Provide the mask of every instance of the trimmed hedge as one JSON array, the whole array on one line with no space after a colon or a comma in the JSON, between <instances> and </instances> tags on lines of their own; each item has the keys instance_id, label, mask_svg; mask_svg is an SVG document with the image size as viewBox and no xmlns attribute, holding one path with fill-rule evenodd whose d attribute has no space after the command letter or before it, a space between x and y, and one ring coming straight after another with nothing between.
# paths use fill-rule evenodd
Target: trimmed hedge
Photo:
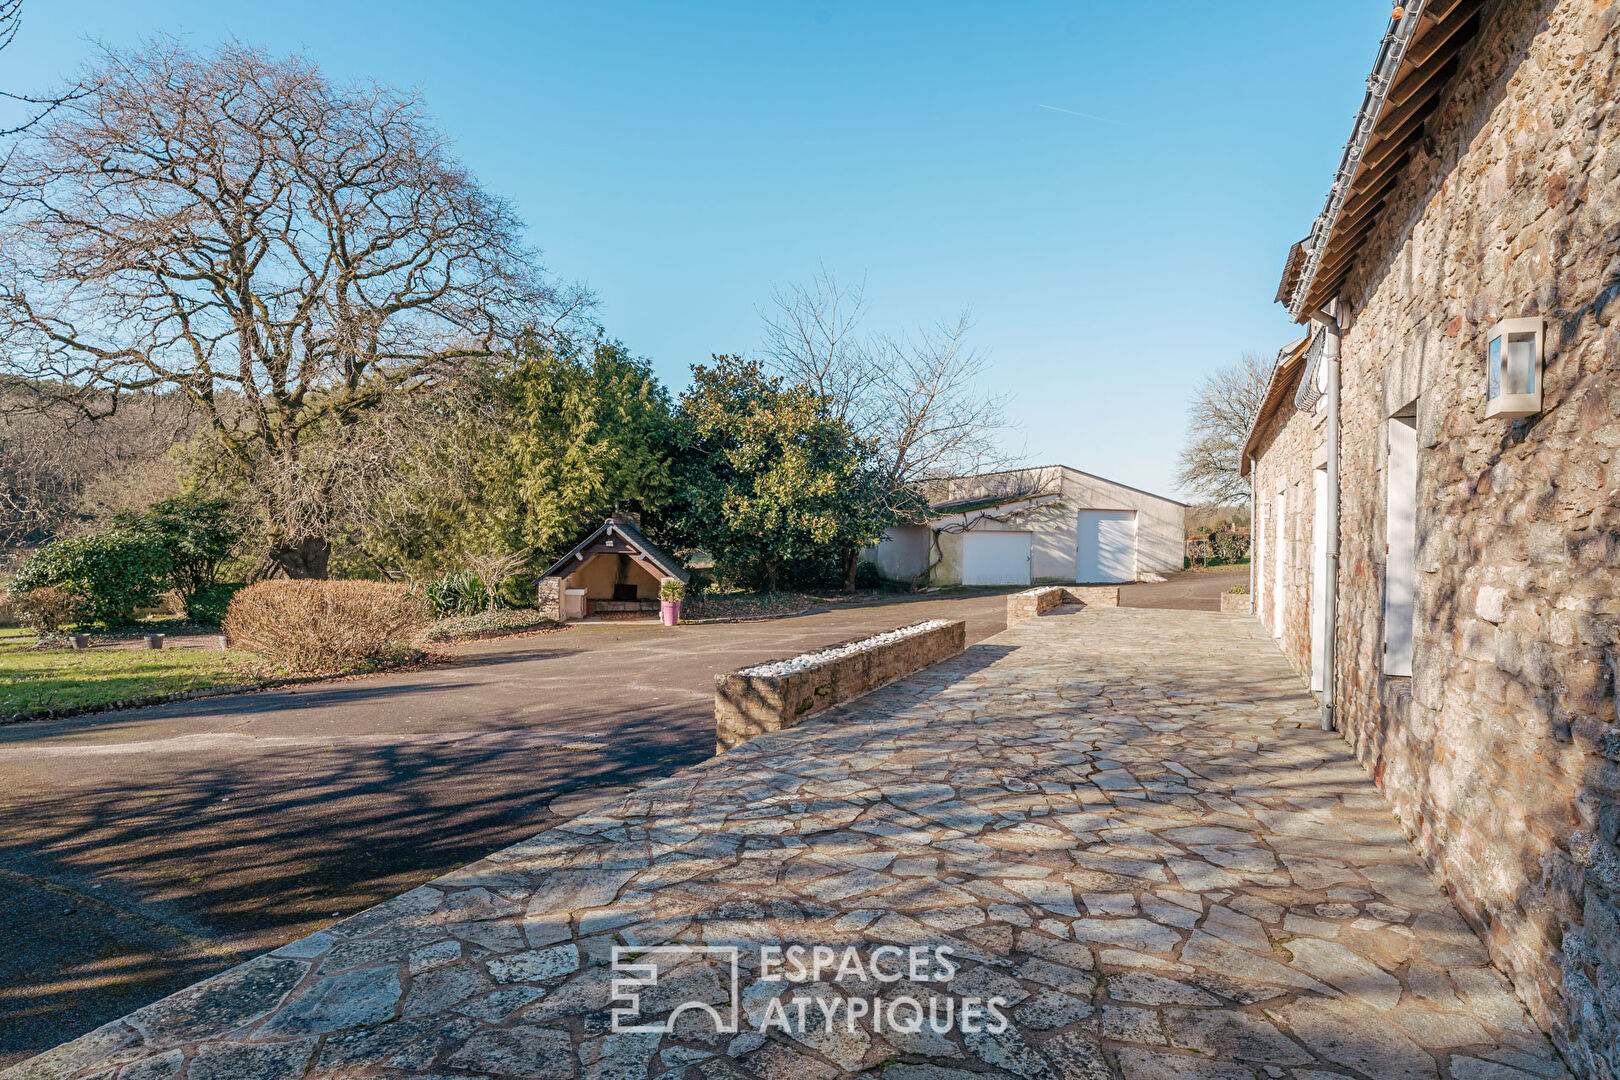
<instances>
[{"instance_id":1,"label":"trimmed hedge","mask_svg":"<svg viewBox=\"0 0 1620 1080\"><path fill-rule=\"evenodd\" d=\"M239 591L230 603L223 625L230 647L254 652L266 661L295 674L336 673L373 665L408 653L413 635L428 621L425 605L402 585L369 581L281 580L256 583Z\"/></svg>"}]
</instances>

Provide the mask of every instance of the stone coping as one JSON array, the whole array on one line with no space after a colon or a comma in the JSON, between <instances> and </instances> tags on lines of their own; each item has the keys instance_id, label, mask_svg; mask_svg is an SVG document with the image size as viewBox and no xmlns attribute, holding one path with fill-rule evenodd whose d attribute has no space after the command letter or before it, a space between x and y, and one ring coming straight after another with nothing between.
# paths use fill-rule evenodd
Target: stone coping
<instances>
[{"instance_id":1,"label":"stone coping","mask_svg":"<svg viewBox=\"0 0 1620 1080\"><path fill-rule=\"evenodd\" d=\"M965 621L933 620L936 625L883 642L884 635L870 635L818 650L835 652L854 645L855 649L780 675L749 673L777 662L766 662L715 678L716 752L729 750L760 734L792 728L818 712L853 699L961 652L965 647Z\"/></svg>"},{"instance_id":2,"label":"stone coping","mask_svg":"<svg viewBox=\"0 0 1620 1080\"><path fill-rule=\"evenodd\" d=\"M1118 607L1120 586L1051 585L1034 588L1010 595L1007 601L1007 624L1009 628L1028 619L1039 616L1063 605L1072 604L1095 607Z\"/></svg>"}]
</instances>

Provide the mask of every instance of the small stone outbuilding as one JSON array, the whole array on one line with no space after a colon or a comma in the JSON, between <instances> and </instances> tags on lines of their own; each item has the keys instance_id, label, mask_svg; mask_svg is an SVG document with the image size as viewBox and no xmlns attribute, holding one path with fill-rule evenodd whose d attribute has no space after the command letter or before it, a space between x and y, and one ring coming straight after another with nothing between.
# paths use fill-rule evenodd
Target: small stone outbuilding
<instances>
[{"instance_id":1,"label":"small stone outbuilding","mask_svg":"<svg viewBox=\"0 0 1620 1080\"><path fill-rule=\"evenodd\" d=\"M550 567L537 582L537 607L544 616L561 621L582 619L597 615L655 615L659 609L659 591L664 580L671 578L686 584L690 576L675 558L650 543L640 532L636 517L616 514Z\"/></svg>"}]
</instances>

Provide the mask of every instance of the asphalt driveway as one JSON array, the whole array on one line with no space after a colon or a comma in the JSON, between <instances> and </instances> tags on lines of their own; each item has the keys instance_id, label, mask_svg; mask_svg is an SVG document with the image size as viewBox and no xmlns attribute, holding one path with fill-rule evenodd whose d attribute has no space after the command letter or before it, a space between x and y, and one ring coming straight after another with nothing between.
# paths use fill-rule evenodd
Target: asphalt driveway
<instances>
[{"instance_id":1,"label":"asphalt driveway","mask_svg":"<svg viewBox=\"0 0 1620 1080\"><path fill-rule=\"evenodd\" d=\"M653 779L712 754L714 674L934 616L967 619L970 644L1004 629L1004 596L980 594L836 609L791 619L675 628L607 624L460 648L456 664L416 672L0 728L0 1067L81 1033L257 952L272 948L554 824L589 788Z\"/></svg>"},{"instance_id":2,"label":"asphalt driveway","mask_svg":"<svg viewBox=\"0 0 1620 1080\"><path fill-rule=\"evenodd\" d=\"M1119 606L1136 608L1221 611L1221 594L1235 585L1249 583L1250 570L1246 565L1232 568L1220 567L1184 571L1168 575L1165 581L1122 586Z\"/></svg>"}]
</instances>

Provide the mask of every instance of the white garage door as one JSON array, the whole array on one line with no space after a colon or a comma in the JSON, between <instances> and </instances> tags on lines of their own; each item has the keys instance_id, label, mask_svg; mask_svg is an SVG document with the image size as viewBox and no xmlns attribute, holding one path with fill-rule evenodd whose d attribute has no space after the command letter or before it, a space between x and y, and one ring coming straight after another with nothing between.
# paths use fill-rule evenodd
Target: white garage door
<instances>
[{"instance_id":1,"label":"white garage door","mask_svg":"<svg viewBox=\"0 0 1620 1080\"><path fill-rule=\"evenodd\" d=\"M963 585L1028 585L1030 581L1030 567L1032 536L1031 532L991 532L972 531L963 534Z\"/></svg>"},{"instance_id":2,"label":"white garage door","mask_svg":"<svg viewBox=\"0 0 1620 1080\"><path fill-rule=\"evenodd\" d=\"M1129 510L1081 510L1078 521L1078 544L1075 580L1082 583L1109 583L1134 581L1136 577L1136 512Z\"/></svg>"}]
</instances>

